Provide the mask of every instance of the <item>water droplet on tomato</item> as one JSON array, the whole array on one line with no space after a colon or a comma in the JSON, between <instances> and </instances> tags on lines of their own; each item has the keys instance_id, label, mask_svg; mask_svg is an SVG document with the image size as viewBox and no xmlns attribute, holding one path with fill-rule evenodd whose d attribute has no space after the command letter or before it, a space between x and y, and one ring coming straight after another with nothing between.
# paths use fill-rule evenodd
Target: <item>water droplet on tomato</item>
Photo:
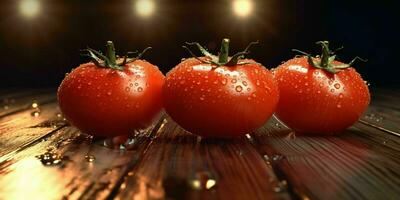
<instances>
[{"instance_id":1,"label":"water droplet on tomato","mask_svg":"<svg viewBox=\"0 0 400 200\"><path fill-rule=\"evenodd\" d=\"M232 79L231 81L232 83L236 83L237 81L237 79Z\"/></svg>"},{"instance_id":2,"label":"water droplet on tomato","mask_svg":"<svg viewBox=\"0 0 400 200\"><path fill-rule=\"evenodd\" d=\"M341 108L341 104L337 104L337 108Z\"/></svg>"},{"instance_id":3,"label":"water droplet on tomato","mask_svg":"<svg viewBox=\"0 0 400 200\"><path fill-rule=\"evenodd\" d=\"M125 90L127 92L131 91L130 90L130 87L126 87Z\"/></svg>"},{"instance_id":4,"label":"water droplet on tomato","mask_svg":"<svg viewBox=\"0 0 400 200\"><path fill-rule=\"evenodd\" d=\"M142 92L143 90L143 88L142 87L138 87L137 90L138 92Z\"/></svg>"},{"instance_id":5,"label":"water droplet on tomato","mask_svg":"<svg viewBox=\"0 0 400 200\"><path fill-rule=\"evenodd\" d=\"M111 96L112 92L110 91L106 93L108 94L106 95Z\"/></svg>"},{"instance_id":6,"label":"water droplet on tomato","mask_svg":"<svg viewBox=\"0 0 400 200\"><path fill-rule=\"evenodd\" d=\"M256 80L256 85L259 86L260 85L260 81L258 80Z\"/></svg>"},{"instance_id":7,"label":"water droplet on tomato","mask_svg":"<svg viewBox=\"0 0 400 200\"><path fill-rule=\"evenodd\" d=\"M245 86L247 86L247 82L246 81L242 81L242 84Z\"/></svg>"},{"instance_id":8,"label":"water droplet on tomato","mask_svg":"<svg viewBox=\"0 0 400 200\"><path fill-rule=\"evenodd\" d=\"M223 78L221 82L224 86L227 82L227 79L225 78L224 79Z\"/></svg>"},{"instance_id":9,"label":"water droplet on tomato","mask_svg":"<svg viewBox=\"0 0 400 200\"><path fill-rule=\"evenodd\" d=\"M243 90L242 86L239 85L235 87L235 89L237 92L241 92Z\"/></svg>"},{"instance_id":10,"label":"water droplet on tomato","mask_svg":"<svg viewBox=\"0 0 400 200\"><path fill-rule=\"evenodd\" d=\"M340 84L339 83L335 83L334 86L336 89L340 89Z\"/></svg>"},{"instance_id":11,"label":"water droplet on tomato","mask_svg":"<svg viewBox=\"0 0 400 200\"><path fill-rule=\"evenodd\" d=\"M341 92L339 95L339 98L343 98L343 94Z\"/></svg>"}]
</instances>

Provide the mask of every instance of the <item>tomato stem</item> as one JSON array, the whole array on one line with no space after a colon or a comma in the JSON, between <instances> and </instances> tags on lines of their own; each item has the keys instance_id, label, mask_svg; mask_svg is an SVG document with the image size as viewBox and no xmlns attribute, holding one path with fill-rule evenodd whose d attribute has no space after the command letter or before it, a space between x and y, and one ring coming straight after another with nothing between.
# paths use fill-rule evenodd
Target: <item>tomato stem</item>
<instances>
[{"instance_id":1,"label":"tomato stem","mask_svg":"<svg viewBox=\"0 0 400 200\"><path fill-rule=\"evenodd\" d=\"M342 64L336 65L332 63L336 60L336 56L333 52L329 50L329 42L327 41L319 41L315 43L319 45L320 45L322 49L322 52L319 60L314 58L309 54L302 51L295 49L291 50L302 54L306 56L307 56L308 63L312 66L316 68L325 70L331 73L335 73L339 72L344 69L349 68L353 65L356 60L360 60L364 62L368 61L360 58L361 57L356 57L351 61L347 64ZM339 50L343 48L342 46Z\"/></svg>"},{"instance_id":2,"label":"tomato stem","mask_svg":"<svg viewBox=\"0 0 400 200\"><path fill-rule=\"evenodd\" d=\"M116 53L114 45L112 41L107 41L106 46L106 54L104 55L100 52L95 50L88 47L81 51L83 51L87 53L81 55L89 57L94 64L99 67L106 68L111 68L117 70L123 70L125 65L126 64L134 61L141 58L151 47L146 48L140 53L135 57L129 57L132 55L138 53L138 51L131 52L127 52L123 58L121 61L121 59L117 59L118 57Z\"/></svg>"},{"instance_id":3,"label":"tomato stem","mask_svg":"<svg viewBox=\"0 0 400 200\"><path fill-rule=\"evenodd\" d=\"M218 62L221 63L226 63L228 62L229 50L229 46L230 40L226 38L225 37L222 41L220 50L218 58Z\"/></svg>"},{"instance_id":4,"label":"tomato stem","mask_svg":"<svg viewBox=\"0 0 400 200\"><path fill-rule=\"evenodd\" d=\"M203 47L198 43L196 42L186 42L186 44L192 46L196 46L205 57L209 58L209 60L201 59L194 54L187 46L181 46L186 49L187 49L190 54L195 58L202 62L203 63L210 64L218 66L233 66L240 65L249 64L249 62L240 62L241 59L244 59L245 55L249 54L250 52L249 50L251 46L252 46L259 43L258 41L249 43L249 44L245 49L244 51L239 52L235 54L231 57L229 57L229 46L230 40L226 38L225 37L222 41L220 51L218 55L219 56L216 56L210 53Z\"/></svg>"},{"instance_id":5,"label":"tomato stem","mask_svg":"<svg viewBox=\"0 0 400 200\"><path fill-rule=\"evenodd\" d=\"M116 54L114 45L112 41L107 41L106 48L107 52L106 50L106 55L110 63L108 64L112 65L116 65L117 64L116 61Z\"/></svg>"}]
</instances>

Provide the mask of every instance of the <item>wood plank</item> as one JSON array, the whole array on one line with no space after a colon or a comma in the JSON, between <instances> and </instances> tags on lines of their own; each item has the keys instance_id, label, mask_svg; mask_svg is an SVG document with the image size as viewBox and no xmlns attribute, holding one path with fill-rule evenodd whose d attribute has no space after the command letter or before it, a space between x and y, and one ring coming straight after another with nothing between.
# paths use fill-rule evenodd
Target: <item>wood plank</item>
<instances>
[{"instance_id":1,"label":"wood plank","mask_svg":"<svg viewBox=\"0 0 400 200\"><path fill-rule=\"evenodd\" d=\"M155 133L143 132L136 137L136 149L131 151L106 148L98 142L94 143L91 137L81 133L72 127L64 127L37 140L27 147L20 149L7 159L0 163L0 193L4 199L99 199L103 199L112 194L120 186L119 182L136 163L142 153L146 148L150 140L149 136ZM55 165L46 166L35 156L42 155L50 152L59 159ZM154 126L150 127L148 131L157 131L160 125L159 123Z\"/></svg>"},{"instance_id":2,"label":"wood plank","mask_svg":"<svg viewBox=\"0 0 400 200\"><path fill-rule=\"evenodd\" d=\"M40 104L44 104L56 101L56 97L53 91L43 90L36 90L34 91L22 92L20 93L12 94L8 97L6 97L0 98L0 106L0 118L9 115L29 109L36 103L40 105Z\"/></svg>"},{"instance_id":3,"label":"wood plank","mask_svg":"<svg viewBox=\"0 0 400 200\"><path fill-rule=\"evenodd\" d=\"M286 192L286 182L280 182L274 175L272 171L255 149L247 142L245 138L230 140L203 139L184 131L169 119L168 122L152 141L142 160L132 171L128 173L128 177L124 181L116 198L119 199L289 199L289 195Z\"/></svg>"},{"instance_id":4,"label":"wood plank","mask_svg":"<svg viewBox=\"0 0 400 200\"><path fill-rule=\"evenodd\" d=\"M19 147L36 139L41 137L50 131L58 127L65 125L66 123L63 119L58 108L57 103L53 103L45 104L40 106L40 111L36 108L30 109L0 118L0 156L5 155L15 150Z\"/></svg>"},{"instance_id":5,"label":"wood plank","mask_svg":"<svg viewBox=\"0 0 400 200\"><path fill-rule=\"evenodd\" d=\"M271 164L276 173L288 180L288 184L293 187L294 192L298 198L325 199L400 199L400 145L397 137L377 130L365 125L359 124L348 130L343 135L335 136L314 137L301 135L297 134L273 119L268 125L256 132L253 136L254 140L253 144L258 150ZM388 141L386 144L381 141Z\"/></svg>"}]
</instances>

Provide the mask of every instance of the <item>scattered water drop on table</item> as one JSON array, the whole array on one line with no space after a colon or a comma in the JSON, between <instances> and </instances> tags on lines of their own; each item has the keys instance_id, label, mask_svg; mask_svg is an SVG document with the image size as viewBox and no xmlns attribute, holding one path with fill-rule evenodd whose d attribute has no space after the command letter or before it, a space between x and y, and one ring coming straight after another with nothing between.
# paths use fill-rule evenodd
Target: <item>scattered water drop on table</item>
<instances>
[{"instance_id":1,"label":"scattered water drop on table","mask_svg":"<svg viewBox=\"0 0 400 200\"><path fill-rule=\"evenodd\" d=\"M40 110L36 110L32 112L31 111L31 116L35 117L39 117L41 113L40 114Z\"/></svg>"},{"instance_id":2,"label":"scattered water drop on table","mask_svg":"<svg viewBox=\"0 0 400 200\"><path fill-rule=\"evenodd\" d=\"M193 178L189 180L189 184L192 189L199 190L209 190L216 186L217 182L216 178L209 172L207 171L199 171L194 174Z\"/></svg>"},{"instance_id":3,"label":"scattered water drop on table","mask_svg":"<svg viewBox=\"0 0 400 200\"><path fill-rule=\"evenodd\" d=\"M95 156L91 155L85 155L85 160L88 162L94 162L95 160Z\"/></svg>"},{"instance_id":4,"label":"scattered water drop on table","mask_svg":"<svg viewBox=\"0 0 400 200\"><path fill-rule=\"evenodd\" d=\"M33 101L31 105L31 107L36 109L37 107L38 109L39 105L36 101Z\"/></svg>"},{"instance_id":5,"label":"scattered water drop on table","mask_svg":"<svg viewBox=\"0 0 400 200\"><path fill-rule=\"evenodd\" d=\"M40 155L37 155L36 158L38 158L41 162L44 165L48 166L52 166L61 164L61 162L66 158L60 155L61 154L56 153L54 147L50 147L52 148L48 148L46 152Z\"/></svg>"}]
</instances>

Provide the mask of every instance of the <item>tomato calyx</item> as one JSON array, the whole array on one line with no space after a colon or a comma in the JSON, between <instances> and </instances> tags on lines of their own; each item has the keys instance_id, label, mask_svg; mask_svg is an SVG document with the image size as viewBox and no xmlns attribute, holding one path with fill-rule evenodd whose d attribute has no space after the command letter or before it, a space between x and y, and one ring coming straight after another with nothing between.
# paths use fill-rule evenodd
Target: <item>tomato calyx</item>
<instances>
[{"instance_id":1,"label":"tomato calyx","mask_svg":"<svg viewBox=\"0 0 400 200\"><path fill-rule=\"evenodd\" d=\"M335 52L331 51L329 48L329 42L327 41L319 41L315 43L320 46L321 44L322 52L318 60L313 58L311 54L295 49L291 50L300 53L303 55L307 56L307 60L309 64L315 68L322 69L334 74L339 72L344 69L349 68L353 65L356 60L360 60L364 62L368 62L365 60L357 56L347 64L334 64L333 62L335 61L336 57Z\"/></svg>"},{"instance_id":2,"label":"tomato calyx","mask_svg":"<svg viewBox=\"0 0 400 200\"><path fill-rule=\"evenodd\" d=\"M220 51L218 55L219 56L214 55L209 52L202 46L197 42L186 42L186 46L181 46L186 49L187 49L190 54L195 58L203 63L215 65L218 67L221 66L234 66L239 65L250 64L247 62L240 62L240 60L245 58L245 54L246 55L250 53L249 49L252 46L259 43L258 41L254 42L250 42L246 48L244 50L237 53L230 57L229 54L229 45L230 41L227 37L222 40ZM209 60L207 60L201 59L197 56L190 50L188 46L196 46L205 57L209 58Z\"/></svg>"},{"instance_id":3,"label":"tomato calyx","mask_svg":"<svg viewBox=\"0 0 400 200\"><path fill-rule=\"evenodd\" d=\"M138 51L131 52L127 52L123 57L123 60L119 59L120 57L116 54L114 45L112 41L107 41L106 48L106 53L104 56L101 52L88 47L81 51L88 52L81 55L89 57L94 64L99 67L104 68L109 68L117 70L123 70L125 65L126 64L134 61L139 59L143 56L145 52L152 48L148 47L144 49L141 53L137 54L138 52ZM134 57L130 56L135 54L138 56Z\"/></svg>"}]
</instances>

